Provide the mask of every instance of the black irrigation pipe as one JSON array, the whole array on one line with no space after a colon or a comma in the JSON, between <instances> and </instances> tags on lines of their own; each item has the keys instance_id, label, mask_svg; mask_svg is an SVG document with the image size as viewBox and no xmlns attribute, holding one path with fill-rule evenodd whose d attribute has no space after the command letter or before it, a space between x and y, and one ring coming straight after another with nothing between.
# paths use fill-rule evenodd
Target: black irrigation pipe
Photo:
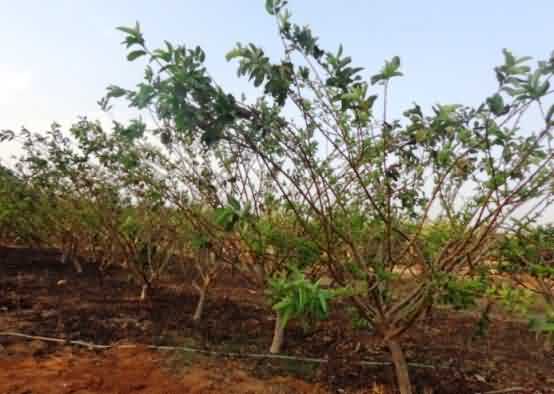
<instances>
[{"instance_id":1,"label":"black irrigation pipe","mask_svg":"<svg viewBox=\"0 0 554 394\"><path fill-rule=\"evenodd\" d=\"M143 346L149 349L164 350L178 350L186 352L234 358L272 359L320 363L327 363L330 361L325 358L303 357L299 357L287 355L277 354L246 353L213 351L182 346L141 345L141 344L103 345L96 344L79 340L67 340L59 338L31 335L15 332L0 332L0 336L15 337L48 342L86 347L90 349L108 349L113 348L124 349L135 348ZM367 366L389 366L393 363L386 361L357 361L353 364ZM413 363L408 363L409 366L415 368L436 369L437 367L429 364Z\"/></svg>"},{"instance_id":2,"label":"black irrigation pipe","mask_svg":"<svg viewBox=\"0 0 554 394\"><path fill-rule=\"evenodd\" d=\"M30 335L16 332L0 332L0 336L12 337L16 337L33 340L86 347L90 349L110 349L112 348L125 349L135 348L143 346L149 349L162 350L178 350L186 352L234 358L272 359L320 363L327 363L330 361L324 358L302 357L288 356L290 355L270 354L246 353L212 351L192 348L184 346L171 346L149 345L134 344L112 345L101 345L79 340L68 340L51 337ZM522 387L513 387L509 388L478 393L476 394L496 394L522 392L526 389ZM392 362L364 361L355 361L354 365L373 366L391 366ZM414 368L435 369L448 367L437 367L432 365L417 363L407 363L410 367Z\"/></svg>"}]
</instances>

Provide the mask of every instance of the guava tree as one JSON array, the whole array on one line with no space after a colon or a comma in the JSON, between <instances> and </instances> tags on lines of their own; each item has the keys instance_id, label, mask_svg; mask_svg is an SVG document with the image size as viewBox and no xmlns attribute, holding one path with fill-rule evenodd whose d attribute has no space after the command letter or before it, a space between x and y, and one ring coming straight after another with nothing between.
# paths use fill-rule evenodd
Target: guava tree
<instances>
[{"instance_id":1,"label":"guava tree","mask_svg":"<svg viewBox=\"0 0 554 394\"><path fill-rule=\"evenodd\" d=\"M192 283L199 297L193 320L200 320L208 290L216 282L218 274L225 265L267 294L267 301L275 311L274 337L269 351L276 353L281 351L285 336L285 327L290 319L304 320L327 315L327 304L333 294L323 289L311 278L320 265L320 248L310 238L303 235L304 230L282 201L274 199L275 190L270 175L255 152L245 151L242 146L234 144L213 144L199 135L187 133L174 133L174 125L150 107L155 125L151 132L159 137L166 152L156 165L167 180L166 199L177 216L181 216L190 229L188 261L195 268L197 279ZM108 106L108 99L115 96L125 95L132 105L144 109L138 99L142 93L125 90L112 86L104 104Z\"/></svg>"},{"instance_id":2,"label":"guava tree","mask_svg":"<svg viewBox=\"0 0 554 394\"><path fill-rule=\"evenodd\" d=\"M40 246L58 247L62 252L62 261L71 260L79 273L83 270L77 258L78 254L80 235L83 235L84 223L81 219L81 191L77 182L77 178L84 179L80 166L76 166L77 158L70 141L61 131L59 126L55 124L44 133L32 133L24 128L20 133L11 135L22 143L23 153L17 160L15 171L19 180L30 193L27 197L21 196L21 200L18 204L21 208L23 202L27 207L27 212L19 212L27 223L28 230L34 234L33 238L40 241Z\"/></svg>"},{"instance_id":3,"label":"guava tree","mask_svg":"<svg viewBox=\"0 0 554 394\"><path fill-rule=\"evenodd\" d=\"M325 51L309 28L293 24L284 1L267 0L267 12L274 17L283 49L282 59L272 60L256 44L238 45L226 57L239 62L238 72L261 90L259 98L244 101L229 93L213 80L204 66L205 55L201 48L190 49L168 43L154 51L147 46L139 26L124 29L129 61L144 57L149 60L144 79L134 90L111 86L103 103L107 107L111 98L125 96L133 106L154 113L159 121L155 131L164 141L176 136L200 140L207 149L240 149L241 154L255 156L252 166L269 177L273 198L285 205L307 239L316 244L326 271L339 286L349 288L348 301L370 325L390 351L401 393L412 393L407 363L401 345L401 337L440 296L464 287L451 285L461 272L468 274L485 264L500 227L510 226L512 216L532 214L552 191L554 153L549 141L552 136L554 107L547 105L554 66L554 55L531 69L528 58L519 58L504 49L504 63L495 69L499 88L476 107L454 104L437 104L428 111L416 104L404 111L401 119L390 116L389 102L394 79L402 75L398 56L386 61L380 71L367 80L362 68L354 66L341 46L335 51ZM427 226L431 222L447 223L448 237L434 237L429 248Z\"/></svg>"},{"instance_id":4,"label":"guava tree","mask_svg":"<svg viewBox=\"0 0 554 394\"><path fill-rule=\"evenodd\" d=\"M540 296L550 308L554 310L554 229L553 224L530 226L520 222L520 226L514 228L514 232L506 234L499 240L498 255L498 268L500 272L507 273L517 285L530 291Z\"/></svg>"},{"instance_id":5,"label":"guava tree","mask_svg":"<svg viewBox=\"0 0 554 394\"><path fill-rule=\"evenodd\" d=\"M495 255L496 259L495 269L501 274L509 277L515 289L505 285L499 291L505 300L516 306L521 314L529 319L530 327L537 335L544 337L544 347L545 351L551 351L554 343L554 228L551 222L547 225L533 224L533 218L526 217L517 220L508 232L502 233L499 237ZM544 313L529 310L528 306L540 299Z\"/></svg>"},{"instance_id":6,"label":"guava tree","mask_svg":"<svg viewBox=\"0 0 554 394\"><path fill-rule=\"evenodd\" d=\"M266 294L266 300L275 313L274 333L269 353L280 353L286 340L285 329L290 320L300 320L306 328L309 322L328 317L329 302L338 295L337 289L323 288L317 279L324 268L322 252L318 244L305 234L304 228L295 220L295 216L284 206L274 200L267 194L263 200L263 210L258 210L256 214L248 212L239 215L236 232L240 241L241 254L237 256L239 260L237 267L252 283Z\"/></svg>"},{"instance_id":7,"label":"guava tree","mask_svg":"<svg viewBox=\"0 0 554 394\"><path fill-rule=\"evenodd\" d=\"M5 167L0 166L0 243L8 245L15 244L39 245L43 242L42 231L44 222L40 206L37 201L38 194L32 190L32 186L27 183L14 172Z\"/></svg>"},{"instance_id":8,"label":"guava tree","mask_svg":"<svg viewBox=\"0 0 554 394\"><path fill-rule=\"evenodd\" d=\"M158 156L157 151L142 140L140 123L132 123L125 127L115 123L115 132L109 134L97 123L82 119L72 126L69 133L64 133L57 124L43 133L32 133L25 129L19 134L11 134L10 138L16 138L22 143L23 151L16 164L16 173L33 193L27 198L21 198L20 206L26 201L30 207L28 212L18 212L25 218L32 218L35 225L28 227L43 246L58 247L62 252L64 261L70 259L78 271L83 270L79 261L86 259L97 262L101 268L111 262L117 262L126 266L143 285L144 294L167 265L176 242L174 229L177 224L171 222L171 215L164 211L163 182L158 180L152 162Z\"/></svg>"},{"instance_id":9,"label":"guava tree","mask_svg":"<svg viewBox=\"0 0 554 394\"><path fill-rule=\"evenodd\" d=\"M161 154L157 148L148 144L144 137L144 126L140 121L132 122L126 126L116 123L110 134L100 124L83 119L71 128L71 132L90 172L96 175L84 188L87 194L82 200L96 203L96 212L86 217L95 219L98 233L102 236L95 239L104 256L123 265L141 286L141 300L146 299L150 290L154 287L173 259L181 250L182 239L179 229L182 224L180 218L174 215L174 211L166 205L165 194L166 186L156 165L160 162Z\"/></svg>"}]
</instances>

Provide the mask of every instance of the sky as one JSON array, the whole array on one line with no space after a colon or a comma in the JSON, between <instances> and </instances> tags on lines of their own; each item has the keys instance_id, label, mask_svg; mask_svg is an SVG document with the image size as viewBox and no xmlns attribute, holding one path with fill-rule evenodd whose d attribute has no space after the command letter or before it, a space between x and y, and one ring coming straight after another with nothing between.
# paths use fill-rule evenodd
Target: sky
<instances>
[{"instance_id":1,"label":"sky","mask_svg":"<svg viewBox=\"0 0 554 394\"><path fill-rule=\"evenodd\" d=\"M265 14L263 0L159 0L52 0L46 1L0 0L0 129L27 127L37 131L46 128L54 121L68 125L80 115L103 119L120 119L130 115L124 108L116 108L110 115L99 111L97 102L111 83L131 87L141 79L142 65L127 63L121 35L114 27L140 22L151 47L165 40L203 46L208 56L207 63L211 73L221 84L234 92L252 93L247 82L236 77L236 65L225 61L224 54L238 42L254 42L274 56L279 56L280 45L273 20ZM424 105L442 102L480 103L495 87L494 66L502 61L501 48L508 47L518 54L546 58L554 48L554 0L512 1L482 1L468 0L461 2L432 0L402 1L345 0L341 1L289 0L290 8L297 23L310 25L320 38L323 48L334 49L341 43L357 65L365 67L367 77L378 71L384 60L396 55L401 56L405 77L396 81L391 92L391 107L399 113L415 101Z\"/></svg>"},{"instance_id":2,"label":"sky","mask_svg":"<svg viewBox=\"0 0 554 394\"><path fill-rule=\"evenodd\" d=\"M141 80L144 65L126 62L121 33L115 30L116 26L140 23L151 48L166 40L205 48L209 72L220 84L235 93L255 93L247 81L236 78L236 64L226 62L224 56L238 42L254 42L277 59L281 48L273 19L265 13L264 0L47 0L0 0L0 129L18 129L24 126L35 131L45 130L54 121L67 127L81 115L107 122L113 119L124 120L133 115L128 109L116 106L111 113L100 112L97 102L111 83L130 88ZM502 62L501 48L509 48L517 55L528 55L540 59L547 58L554 48L554 0L504 1L467 0L457 2L440 0L400 1L348 0L288 0L295 23L311 25L324 49L335 50L341 42L346 53L352 56L354 64L364 67L367 78L378 71L384 60L399 54L405 78L396 79L391 89L390 104L393 114L399 114L415 101L426 107L436 103L462 103L477 106L497 87L493 67ZM10 155L13 146L0 146L0 160Z\"/></svg>"}]
</instances>

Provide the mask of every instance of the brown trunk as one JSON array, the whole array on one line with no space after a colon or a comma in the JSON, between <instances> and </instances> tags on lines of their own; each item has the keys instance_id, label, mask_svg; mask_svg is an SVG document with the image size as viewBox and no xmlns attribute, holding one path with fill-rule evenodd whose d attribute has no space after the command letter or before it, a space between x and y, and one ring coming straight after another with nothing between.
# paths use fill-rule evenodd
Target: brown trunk
<instances>
[{"instance_id":1,"label":"brown trunk","mask_svg":"<svg viewBox=\"0 0 554 394\"><path fill-rule=\"evenodd\" d=\"M274 332L272 343L270 349L270 354L275 354L280 353L284 339L284 334L285 328L282 322L281 315L278 313L275 321Z\"/></svg>"},{"instance_id":2,"label":"brown trunk","mask_svg":"<svg viewBox=\"0 0 554 394\"><path fill-rule=\"evenodd\" d=\"M193 264L187 259L183 259L180 265L184 280L185 279L186 280L190 277L192 268L193 268Z\"/></svg>"},{"instance_id":3,"label":"brown trunk","mask_svg":"<svg viewBox=\"0 0 554 394\"><path fill-rule=\"evenodd\" d=\"M397 341L393 340L389 340L387 345L391 354L392 361L395 369L395 373L399 390L401 394L411 394L413 393L411 384L409 374L408 366L405 358L404 353L400 345Z\"/></svg>"},{"instance_id":4,"label":"brown trunk","mask_svg":"<svg viewBox=\"0 0 554 394\"><path fill-rule=\"evenodd\" d=\"M82 273L83 271L82 265L80 263L77 258L71 258L72 262L75 269L78 274Z\"/></svg>"},{"instance_id":5,"label":"brown trunk","mask_svg":"<svg viewBox=\"0 0 554 394\"><path fill-rule=\"evenodd\" d=\"M193 321L198 321L201 319L204 307L206 294L206 290L204 289L199 289L199 297L197 305L193 317Z\"/></svg>"},{"instance_id":6,"label":"brown trunk","mask_svg":"<svg viewBox=\"0 0 554 394\"><path fill-rule=\"evenodd\" d=\"M265 271L263 265L259 264L256 264L254 267L254 271L256 276L257 276L256 280L258 281L258 285L262 286L262 288L265 284L265 280L266 276Z\"/></svg>"},{"instance_id":7,"label":"brown trunk","mask_svg":"<svg viewBox=\"0 0 554 394\"><path fill-rule=\"evenodd\" d=\"M65 264L69 261L71 262L75 269L78 274L79 272L79 274L83 272L82 266L79 261L77 257L74 257L73 253L69 252L63 252L61 258L61 264Z\"/></svg>"},{"instance_id":8,"label":"brown trunk","mask_svg":"<svg viewBox=\"0 0 554 394\"><path fill-rule=\"evenodd\" d=\"M148 286L147 284L143 284L142 286L140 298L140 301L145 301L148 295Z\"/></svg>"},{"instance_id":9,"label":"brown trunk","mask_svg":"<svg viewBox=\"0 0 554 394\"><path fill-rule=\"evenodd\" d=\"M552 351L554 346L553 345L553 340L550 335L547 335L544 341L543 346L543 350L547 353L553 352Z\"/></svg>"}]
</instances>

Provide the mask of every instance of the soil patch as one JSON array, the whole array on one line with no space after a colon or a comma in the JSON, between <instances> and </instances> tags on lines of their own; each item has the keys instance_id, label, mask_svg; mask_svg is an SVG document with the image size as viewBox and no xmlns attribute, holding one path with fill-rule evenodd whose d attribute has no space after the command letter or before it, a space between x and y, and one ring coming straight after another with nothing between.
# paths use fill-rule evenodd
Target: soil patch
<instances>
[{"instance_id":1,"label":"soil patch","mask_svg":"<svg viewBox=\"0 0 554 394\"><path fill-rule=\"evenodd\" d=\"M197 296L190 286L190 280L176 272L164 278L147 302L139 302L140 287L130 283L125 272L115 267L102 276L93 264L84 265L84 272L78 275L70 264L60 264L57 251L16 248L0 248L0 331L10 331L104 344L128 343L166 345L184 345L197 348L229 352L266 353L270 343L274 321L261 293L231 272L224 272L208 296L204 318L196 324L191 320ZM291 355L326 358L329 363L315 364L295 361L206 359L192 363L182 356L179 362L168 365L167 361L176 357L139 348L135 350L114 349L100 353L62 349L60 345L26 341L16 338L0 337L0 393L115 393L230 392L243 379L252 388L242 392L287 392L286 386L305 387L292 392L368 393L393 391L393 372L389 366L372 367L357 365L356 361L388 361L387 351L368 328L355 328L346 306L337 305L330 319L307 331L295 323L288 327L284 352ZM436 369L412 368L413 379L418 391L437 394L472 393L516 386L525 387L524 393L554 393L554 354L543 351L542 344L522 323L497 319L493 320L486 336L476 335L478 317L467 314L441 310L434 312L430 321L419 324L405 336L404 345L409 362L433 365Z\"/></svg>"}]
</instances>

